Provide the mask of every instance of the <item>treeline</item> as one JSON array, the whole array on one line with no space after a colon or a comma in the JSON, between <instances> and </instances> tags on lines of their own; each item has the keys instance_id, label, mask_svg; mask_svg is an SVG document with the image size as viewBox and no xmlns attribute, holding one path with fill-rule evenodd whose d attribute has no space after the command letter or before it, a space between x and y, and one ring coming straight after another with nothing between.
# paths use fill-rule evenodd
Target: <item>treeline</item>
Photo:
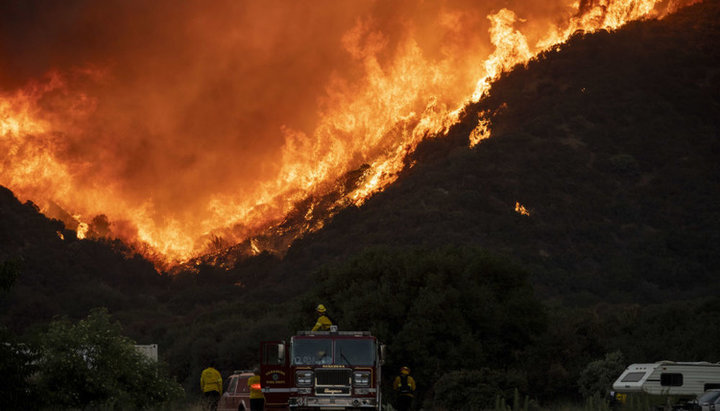
<instances>
[{"instance_id":1,"label":"treeline","mask_svg":"<svg viewBox=\"0 0 720 411\"><path fill-rule=\"evenodd\" d=\"M385 399L392 399L393 393L388 384L401 365L409 365L419 385L418 404L430 409L462 409L468 404L481 409L492 408L499 397L511 401L516 390L539 409L565 401L577 405L591 395L605 395L622 368L633 362L653 362L665 359L681 361L720 361L720 351L714 342L718 336L715 325L720 319L720 298L712 297L652 305L622 304L602 304L578 308L556 305L540 299L532 287L529 271L504 258L475 247L448 246L441 248L411 247L369 249L340 263L324 266L312 275L306 292L299 289L296 297L277 304L239 288L234 295L222 293L233 286L223 283L188 286L198 293L191 310L169 305L161 307L170 314L165 321L146 324L145 335L153 335L170 374L182 384L189 399L197 395L197 380L202 369L213 359L225 377L234 369L248 368L257 363L260 340L286 339L297 330L309 329L314 322L314 306L324 303L341 328L369 330L387 344L388 361L384 369ZM606 370L603 379L595 378L598 361Z\"/></svg>"},{"instance_id":2,"label":"treeline","mask_svg":"<svg viewBox=\"0 0 720 411\"><path fill-rule=\"evenodd\" d=\"M402 364L410 366L418 383L418 403L429 409L462 409L465 403L481 409L493 407L497 398L512 399L516 390L536 407L546 407L564 400L578 405L586 396L605 394L619 367L634 362L654 362L662 359L720 361L715 323L720 319L720 298L712 297L654 305L603 304L582 308L567 307L539 299L530 281L530 272L516 263L477 247L448 246L440 248L416 247L378 247L367 250L340 263L327 265L315 271L305 289L298 289L296 297L277 304L262 298L264 292L227 284L227 278L216 276L185 278L185 284L172 284L172 299L159 298L156 307L93 313L86 319L57 321L29 327L21 334L3 331L4 347L30 346L46 348L48 370L79 347L111 345L114 341L158 343L162 362L166 365L163 382L153 383L169 390L158 398L140 396L137 404L154 404L179 399L190 403L199 396L197 387L200 371L213 359L224 376L257 363L260 340L287 339L295 330L308 329L314 322L313 306L323 302L342 329L370 330L389 346L384 381L389 382ZM6 375L32 376L34 372L8 354L0 368L11 371ZM101 393L106 405L131 400L121 388L120 393ZM15 264L5 263L2 270L9 282L24 277ZM69 395L87 384L59 386L59 394ZM75 400L54 398L56 405L76 406ZM110 339L92 340L109 328ZM594 378L599 363L604 372L604 379ZM390 400L394 394L386 382L385 398ZM75 371L86 363L75 355ZM112 366L121 374L123 369L122 361ZM36 342L45 341L60 348L52 348ZM184 391L172 387L176 380ZM109 315L124 325L113 324ZM84 394L77 401L89 401Z\"/></svg>"},{"instance_id":3,"label":"treeline","mask_svg":"<svg viewBox=\"0 0 720 411\"><path fill-rule=\"evenodd\" d=\"M323 302L342 329L369 329L389 346L385 382L390 382L401 366L409 365L418 383L420 404L429 409L492 409L497 398L512 400L515 389L539 406L547 406L564 400L577 404L595 394L606 396L612 382L630 362L656 362L663 359L694 361L720 361L720 350L707 333L720 318L720 298L710 297L706 299L648 306L630 305L598 305L591 308L573 308L552 306L537 297L529 281L529 273L512 262L475 247L446 247L438 249L417 248L401 249L382 248L369 250L337 266L326 267L317 273L315 290L300 300L302 313L310 314L315 304ZM591 377L599 362L613 367L604 381ZM387 399L392 397L392 390L386 385ZM304 325L311 324L311 318L303 318Z\"/></svg>"}]
</instances>

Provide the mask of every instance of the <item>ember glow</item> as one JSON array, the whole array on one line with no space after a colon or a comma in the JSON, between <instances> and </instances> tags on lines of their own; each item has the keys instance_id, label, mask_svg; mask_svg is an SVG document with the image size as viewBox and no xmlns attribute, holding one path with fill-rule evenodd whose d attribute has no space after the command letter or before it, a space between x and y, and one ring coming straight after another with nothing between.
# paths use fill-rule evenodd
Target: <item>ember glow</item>
<instances>
[{"instance_id":1,"label":"ember glow","mask_svg":"<svg viewBox=\"0 0 720 411\"><path fill-rule=\"evenodd\" d=\"M516 202L515 207L515 212L517 212L519 214L527 216L530 216L530 212L526 209L527 208L518 202Z\"/></svg>"},{"instance_id":2,"label":"ember glow","mask_svg":"<svg viewBox=\"0 0 720 411\"><path fill-rule=\"evenodd\" d=\"M331 209L360 204L395 180L407 157L423 139L442 136L458 119L463 107L488 95L494 78L544 51L561 46L573 33L615 29L630 20L660 17L690 3L664 0L502 1L387 2L193 1L185 2L128 0L47 2L29 1L0 5L0 154L0 181L22 199L34 201L46 215L61 219L80 236L119 238L168 262L176 262L247 240L251 252L280 251L255 240L255 236L281 224L301 201L339 191ZM291 239L322 226L334 211L312 204L304 209L303 225L295 228ZM468 142L472 146L490 136L490 120L482 115ZM354 184L339 187L339 180L356 171Z\"/></svg>"}]
</instances>

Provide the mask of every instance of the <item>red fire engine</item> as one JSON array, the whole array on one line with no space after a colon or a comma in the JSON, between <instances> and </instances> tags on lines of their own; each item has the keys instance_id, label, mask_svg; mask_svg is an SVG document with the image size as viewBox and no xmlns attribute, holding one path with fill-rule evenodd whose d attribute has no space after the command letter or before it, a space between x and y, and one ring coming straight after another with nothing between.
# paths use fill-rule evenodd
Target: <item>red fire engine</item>
<instances>
[{"instance_id":1,"label":"red fire engine","mask_svg":"<svg viewBox=\"0 0 720 411\"><path fill-rule=\"evenodd\" d=\"M330 331L301 331L290 338L290 342L280 341L263 342L261 348L261 383L265 398L265 408L282 408L296 410L323 410L370 409L381 410L381 369L384 353L384 346L367 331L337 331L334 326Z\"/></svg>"}]
</instances>

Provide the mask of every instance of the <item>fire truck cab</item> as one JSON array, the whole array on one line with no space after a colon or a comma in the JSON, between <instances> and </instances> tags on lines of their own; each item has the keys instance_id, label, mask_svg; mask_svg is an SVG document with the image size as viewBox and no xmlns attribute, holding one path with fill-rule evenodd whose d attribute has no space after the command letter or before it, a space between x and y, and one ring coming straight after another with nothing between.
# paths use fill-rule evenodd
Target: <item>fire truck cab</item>
<instances>
[{"instance_id":1,"label":"fire truck cab","mask_svg":"<svg viewBox=\"0 0 720 411\"><path fill-rule=\"evenodd\" d=\"M261 384L265 399L265 408L276 408L296 410L325 410L370 409L381 410L381 369L384 353L384 346L367 331L339 331L334 327L329 331L300 331L287 342L283 341L264 341L261 346Z\"/></svg>"}]
</instances>

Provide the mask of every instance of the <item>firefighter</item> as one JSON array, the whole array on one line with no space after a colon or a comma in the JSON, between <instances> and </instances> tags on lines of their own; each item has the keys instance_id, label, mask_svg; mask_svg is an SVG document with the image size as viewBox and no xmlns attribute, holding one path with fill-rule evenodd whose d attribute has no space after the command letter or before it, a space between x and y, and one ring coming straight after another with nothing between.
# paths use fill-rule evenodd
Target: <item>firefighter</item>
<instances>
[{"instance_id":1,"label":"firefighter","mask_svg":"<svg viewBox=\"0 0 720 411\"><path fill-rule=\"evenodd\" d=\"M326 308L323 304L319 304L316 309L316 312L318 316L317 322L312 329L312 331L329 331L331 325L333 325L332 320L328 317Z\"/></svg>"},{"instance_id":2,"label":"firefighter","mask_svg":"<svg viewBox=\"0 0 720 411\"><path fill-rule=\"evenodd\" d=\"M253 370L254 375L247 380L247 384L250 390L250 407L251 411L264 411L264 401L265 403L264 395L262 391L261 384L260 371L258 367Z\"/></svg>"},{"instance_id":3,"label":"firefighter","mask_svg":"<svg viewBox=\"0 0 720 411\"><path fill-rule=\"evenodd\" d=\"M319 350L317 354L315 363L318 364L330 364L332 359L328 355L326 351L321 349L322 350Z\"/></svg>"},{"instance_id":4,"label":"firefighter","mask_svg":"<svg viewBox=\"0 0 720 411\"><path fill-rule=\"evenodd\" d=\"M415 382L412 376L410 376L410 370L408 366L403 366L400 371L400 375L395 378L393 385L393 389L399 393L396 406L398 411L408 411L411 407L414 396L414 392L416 388Z\"/></svg>"},{"instance_id":5,"label":"firefighter","mask_svg":"<svg viewBox=\"0 0 720 411\"><path fill-rule=\"evenodd\" d=\"M216 410L222 391L223 384L221 374L214 368L215 364L211 361L209 366L201 372L200 385L206 401L207 408L211 410Z\"/></svg>"}]
</instances>

